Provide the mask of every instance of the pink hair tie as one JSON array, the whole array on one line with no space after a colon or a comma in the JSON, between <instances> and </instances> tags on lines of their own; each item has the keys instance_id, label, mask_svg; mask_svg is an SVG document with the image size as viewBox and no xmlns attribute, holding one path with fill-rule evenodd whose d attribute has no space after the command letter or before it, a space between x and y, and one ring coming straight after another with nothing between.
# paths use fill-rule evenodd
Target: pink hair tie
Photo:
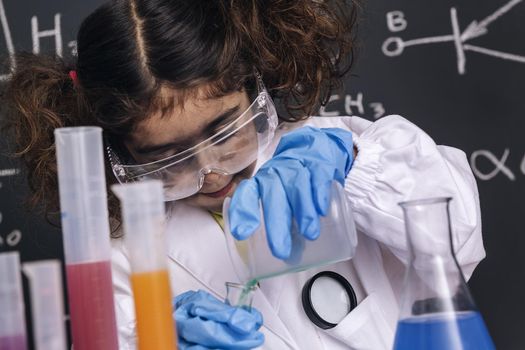
<instances>
[{"instance_id":1,"label":"pink hair tie","mask_svg":"<svg viewBox=\"0 0 525 350\"><path fill-rule=\"evenodd\" d=\"M79 85L78 84L78 78L76 70L70 70L69 73L69 75L75 86Z\"/></svg>"}]
</instances>

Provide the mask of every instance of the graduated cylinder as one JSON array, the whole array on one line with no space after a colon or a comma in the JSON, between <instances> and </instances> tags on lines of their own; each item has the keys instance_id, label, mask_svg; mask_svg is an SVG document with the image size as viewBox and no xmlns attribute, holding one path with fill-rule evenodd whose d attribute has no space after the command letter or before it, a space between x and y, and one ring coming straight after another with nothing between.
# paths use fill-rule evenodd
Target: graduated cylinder
<instances>
[{"instance_id":1,"label":"graduated cylinder","mask_svg":"<svg viewBox=\"0 0 525 350\"><path fill-rule=\"evenodd\" d=\"M166 257L164 240L165 224L164 199L162 182L155 180L112 186L113 191L121 201L123 226L124 230L124 243L128 251L132 270L131 283L133 291L137 324L138 350L171 350L176 349L176 333L174 320L172 314L172 298L169 283L169 277L166 265Z\"/></svg>"},{"instance_id":2,"label":"graduated cylinder","mask_svg":"<svg viewBox=\"0 0 525 350\"><path fill-rule=\"evenodd\" d=\"M57 160L62 230L65 258L73 344L75 350L91 350L95 349L114 350L119 349L118 342L112 283L111 264L110 231L108 218L106 182L103 153L102 129L98 127L67 127L54 130Z\"/></svg>"}]
</instances>

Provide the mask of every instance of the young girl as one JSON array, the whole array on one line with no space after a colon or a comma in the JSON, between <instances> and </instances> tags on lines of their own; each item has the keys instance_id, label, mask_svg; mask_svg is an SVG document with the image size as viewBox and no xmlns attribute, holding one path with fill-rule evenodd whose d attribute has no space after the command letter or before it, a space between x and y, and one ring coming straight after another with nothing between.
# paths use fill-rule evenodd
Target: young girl
<instances>
[{"instance_id":1,"label":"young girl","mask_svg":"<svg viewBox=\"0 0 525 350\"><path fill-rule=\"evenodd\" d=\"M467 279L484 255L477 188L463 151L435 144L429 136L401 116L388 116L373 123L357 117L307 118L327 99L351 65L354 42L355 6L344 1L284 0L118 0L103 5L84 20L78 34L78 61L68 66L59 59L21 54L4 96L9 124L17 145L17 154L27 162L34 202L44 202L50 212L58 208L53 129L66 126L99 125L104 129L108 154L108 182L154 178L163 180L168 211L167 248L180 347L195 349L218 348L247 349L260 346L265 349L390 349L393 341L402 279L408 257L400 201L427 197L450 196L452 223L458 244L457 258ZM271 250L277 258L286 258L290 252L290 225L293 216L305 237L314 238L319 234L319 216L327 211L329 185L334 179L344 185L344 196L353 211L358 230L358 247L353 260L263 281L256 293L252 313L224 304L224 282L237 280L226 250L219 212L226 196L233 196L230 214L232 234L245 239L256 225L259 199L263 204ZM324 330L312 323L301 305L301 288L311 277L323 269L337 273L349 282L356 294L357 306L334 327ZM117 229L114 236L113 275L121 349L135 349L134 313L128 258ZM271 97L281 102L285 111L278 121ZM110 215L118 221L118 207L112 204Z\"/></svg>"}]
</instances>

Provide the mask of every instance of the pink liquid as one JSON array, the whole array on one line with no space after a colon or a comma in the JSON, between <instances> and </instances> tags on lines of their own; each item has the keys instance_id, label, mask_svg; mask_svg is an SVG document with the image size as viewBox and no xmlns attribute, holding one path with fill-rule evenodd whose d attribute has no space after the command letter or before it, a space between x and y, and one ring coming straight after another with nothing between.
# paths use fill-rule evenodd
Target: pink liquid
<instances>
[{"instance_id":1,"label":"pink liquid","mask_svg":"<svg viewBox=\"0 0 525 350\"><path fill-rule=\"evenodd\" d=\"M75 350L117 350L118 346L116 322L114 307L110 262L105 261L90 263L72 264L66 265L67 276L73 345Z\"/></svg>"},{"instance_id":2,"label":"pink liquid","mask_svg":"<svg viewBox=\"0 0 525 350\"><path fill-rule=\"evenodd\" d=\"M25 335L16 335L14 336L0 336L0 350L27 350L27 346L26 339Z\"/></svg>"}]
</instances>

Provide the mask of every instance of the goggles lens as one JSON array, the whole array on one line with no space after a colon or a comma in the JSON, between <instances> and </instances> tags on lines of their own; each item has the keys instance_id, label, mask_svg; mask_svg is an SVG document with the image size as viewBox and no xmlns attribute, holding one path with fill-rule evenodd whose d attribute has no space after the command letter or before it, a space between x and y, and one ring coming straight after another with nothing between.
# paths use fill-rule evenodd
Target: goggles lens
<instances>
[{"instance_id":1,"label":"goggles lens","mask_svg":"<svg viewBox=\"0 0 525 350\"><path fill-rule=\"evenodd\" d=\"M123 164L119 156L109 144L106 148L113 172L120 183L139 181L151 179L161 180L164 185L165 200L168 201L180 199L191 196L199 191L203 184L205 175L212 172L227 175L236 174L253 163L266 148L272 139L278 122L277 114L273 103L268 93L264 89L243 113L219 132L194 146L184 151L163 159L143 164Z\"/></svg>"}]
</instances>

